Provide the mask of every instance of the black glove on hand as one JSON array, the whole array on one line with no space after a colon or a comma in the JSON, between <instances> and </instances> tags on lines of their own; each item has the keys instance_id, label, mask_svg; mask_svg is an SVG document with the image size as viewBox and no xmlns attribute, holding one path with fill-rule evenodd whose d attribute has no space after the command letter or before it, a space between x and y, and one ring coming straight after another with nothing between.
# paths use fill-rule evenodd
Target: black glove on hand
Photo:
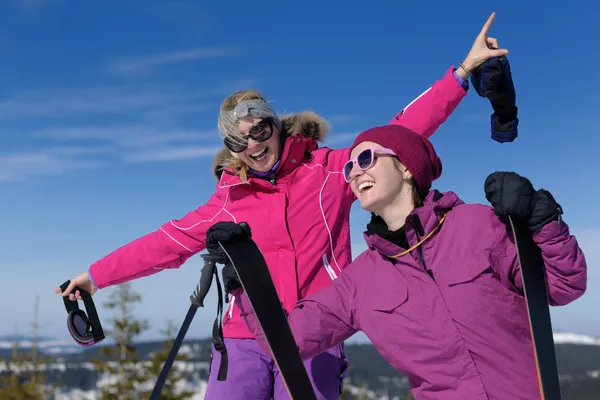
<instances>
[{"instance_id":1,"label":"black glove on hand","mask_svg":"<svg viewBox=\"0 0 600 400\"><path fill-rule=\"evenodd\" d=\"M223 282L225 289L227 293L241 286L236 272L234 268L220 246L218 242L227 243L236 243L246 238L251 237L251 231L249 225L244 222L237 224L233 222L219 222L208 229L206 236L206 247L208 252L212 257L215 262L224 265L222 272Z\"/></svg>"},{"instance_id":2,"label":"black glove on hand","mask_svg":"<svg viewBox=\"0 0 600 400\"><path fill-rule=\"evenodd\" d=\"M218 263L223 264L228 261L228 260L218 242L229 243L236 243L246 238L251 236L250 228L247 223L243 222L239 224L232 222L219 222L209 228L206 234L206 248L209 254L215 257L215 261Z\"/></svg>"},{"instance_id":3,"label":"black glove on hand","mask_svg":"<svg viewBox=\"0 0 600 400\"><path fill-rule=\"evenodd\" d=\"M555 200L551 193L545 189L540 189L534 194L533 201L532 214L529 223L530 229L534 232L540 229L547 224L555 220L558 220L563 213L562 208Z\"/></svg>"},{"instance_id":4,"label":"black glove on hand","mask_svg":"<svg viewBox=\"0 0 600 400\"><path fill-rule=\"evenodd\" d=\"M505 216L509 215L523 221L527 222L533 233L548 223L557 219L562 213L561 208L548 191L542 189L537 191L534 190L533 186L529 180L513 172L494 172L488 176L485 182L484 187L486 199L490 202L498 216Z\"/></svg>"},{"instance_id":5,"label":"black glove on hand","mask_svg":"<svg viewBox=\"0 0 600 400\"><path fill-rule=\"evenodd\" d=\"M513 172L494 172L488 176L485 182L484 187L486 199L490 202L493 207L496 214L500 216L505 216L509 215L527 222L531 216L533 195L535 191L530 181Z\"/></svg>"}]
</instances>

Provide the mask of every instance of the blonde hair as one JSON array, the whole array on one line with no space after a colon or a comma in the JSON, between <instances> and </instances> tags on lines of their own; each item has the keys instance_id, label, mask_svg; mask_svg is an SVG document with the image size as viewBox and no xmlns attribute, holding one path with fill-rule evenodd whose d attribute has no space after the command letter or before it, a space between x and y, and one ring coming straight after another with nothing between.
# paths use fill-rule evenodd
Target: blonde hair
<instances>
[{"instance_id":1,"label":"blonde hair","mask_svg":"<svg viewBox=\"0 0 600 400\"><path fill-rule=\"evenodd\" d=\"M236 92L224 99L220 107L220 112L229 111L233 111L236 106L243 101L254 100L262 100L266 102L266 100L259 91L252 89L245 89ZM247 182L248 176L249 166L237 157L230 153L229 156L222 161L220 165L221 168L230 168L236 171L242 181Z\"/></svg>"}]
</instances>

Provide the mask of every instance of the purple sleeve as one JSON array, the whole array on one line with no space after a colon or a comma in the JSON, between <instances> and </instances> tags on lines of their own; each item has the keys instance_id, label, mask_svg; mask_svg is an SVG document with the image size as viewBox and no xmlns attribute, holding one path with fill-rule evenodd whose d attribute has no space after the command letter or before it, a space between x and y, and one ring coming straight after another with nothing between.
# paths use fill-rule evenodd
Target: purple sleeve
<instances>
[{"instance_id":1,"label":"purple sleeve","mask_svg":"<svg viewBox=\"0 0 600 400\"><path fill-rule=\"evenodd\" d=\"M469 86L468 81L463 80L456 72L456 70L454 70L453 74L458 83L466 90L467 90Z\"/></svg>"},{"instance_id":2,"label":"purple sleeve","mask_svg":"<svg viewBox=\"0 0 600 400\"><path fill-rule=\"evenodd\" d=\"M88 277L90 281L94 287L98 287L97 286L94 281L92 277L91 271L91 267L90 267L87 272L88 273Z\"/></svg>"},{"instance_id":3,"label":"purple sleeve","mask_svg":"<svg viewBox=\"0 0 600 400\"><path fill-rule=\"evenodd\" d=\"M556 306L565 305L579 298L585 293L587 284L587 266L585 257L575 237L570 234L567 224L560 219L547 224L533 235L534 240L541 250L545 266L548 285L548 294L551 305Z\"/></svg>"},{"instance_id":4,"label":"purple sleeve","mask_svg":"<svg viewBox=\"0 0 600 400\"><path fill-rule=\"evenodd\" d=\"M579 298L585 293L587 284L587 267L585 257L574 236L570 235L568 225L563 222L553 221L542 228L533 235L534 240L541 250L544 262L548 286L548 298L550 306L559 306L566 305ZM523 292L522 276L514 244L507 232L503 230L502 238L498 244L499 251L494 252L494 264L498 267L502 274L506 274L521 293Z\"/></svg>"},{"instance_id":5,"label":"purple sleeve","mask_svg":"<svg viewBox=\"0 0 600 400\"><path fill-rule=\"evenodd\" d=\"M302 358L307 359L315 356L344 341L358 331L354 322L355 306L355 291L350 275L345 272L329 286L322 289L305 299L299 301L288 315L288 321ZM261 328L246 295L242 290L235 290L235 304L239 307L241 316L263 350L270 355L270 351Z\"/></svg>"}]
</instances>

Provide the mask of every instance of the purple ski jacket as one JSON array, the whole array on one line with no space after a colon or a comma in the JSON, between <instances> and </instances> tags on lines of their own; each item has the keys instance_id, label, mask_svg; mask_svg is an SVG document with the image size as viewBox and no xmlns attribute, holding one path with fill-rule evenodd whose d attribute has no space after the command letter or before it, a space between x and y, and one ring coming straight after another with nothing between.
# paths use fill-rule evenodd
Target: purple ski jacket
<instances>
[{"instance_id":1,"label":"purple ski jacket","mask_svg":"<svg viewBox=\"0 0 600 400\"><path fill-rule=\"evenodd\" d=\"M430 400L539 399L537 376L519 265L509 226L494 214L490 206L478 204L465 204L455 193L431 191L422 206L414 210L407 219L405 228L408 241L411 246L437 227L445 212L447 216L435 234L423 243L421 256L418 249L393 260L386 256L402 253L403 249L377 235L364 235L369 248L355 259L331 285L298 302L287 317L303 359L312 357L347 339L358 331L363 331L383 357L394 367L408 377L415 400ZM565 305L582 296L586 288L587 264L575 237L570 235L568 226L561 220L550 223L534 234L534 239L541 249L546 267L550 306ZM240 308L242 317L265 351L269 351L263 334L245 294L238 288L235 301Z\"/></svg>"}]
</instances>

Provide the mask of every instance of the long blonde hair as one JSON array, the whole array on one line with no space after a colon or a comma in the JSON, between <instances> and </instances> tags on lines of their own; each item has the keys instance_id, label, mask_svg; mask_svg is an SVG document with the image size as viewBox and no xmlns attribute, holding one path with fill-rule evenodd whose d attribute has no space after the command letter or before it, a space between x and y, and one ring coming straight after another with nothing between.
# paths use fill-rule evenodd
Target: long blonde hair
<instances>
[{"instance_id":1,"label":"long blonde hair","mask_svg":"<svg viewBox=\"0 0 600 400\"><path fill-rule=\"evenodd\" d=\"M245 89L236 92L224 99L220 107L220 112L229 111L233 111L236 106L243 101L252 100L262 100L266 102L266 100L259 91L252 89ZM222 161L220 165L221 168L230 168L236 171L243 182L247 181L248 177L249 166L237 157L230 153L229 156Z\"/></svg>"}]
</instances>

